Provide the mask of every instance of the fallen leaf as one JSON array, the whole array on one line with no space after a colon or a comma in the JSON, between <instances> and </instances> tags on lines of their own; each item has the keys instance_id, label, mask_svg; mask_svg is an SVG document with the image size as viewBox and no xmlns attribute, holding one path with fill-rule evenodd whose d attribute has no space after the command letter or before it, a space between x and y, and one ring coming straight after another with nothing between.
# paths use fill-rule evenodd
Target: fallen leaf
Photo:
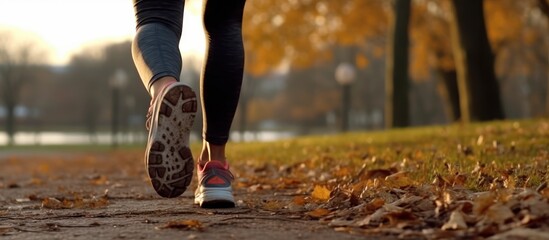
<instances>
[{"instance_id":1,"label":"fallen leaf","mask_svg":"<svg viewBox=\"0 0 549 240\"><path fill-rule=\"evenodd\" d=\"M393 204L387 204L383 205L383 207L386 211L391 212L399 212L404 210L404 208L402 208Z\"/></svg>"},{"instance_id":2,"label":"fallen leaf","mask_svg":"<svg viewBox=\"0 0 549 240\"><path fill-rule=\"evenodd\" d=\"M361 227L370 225L374 226L380 224L383 220L387 212L384 208L381 208L377 210L372 214L371 214L356 222L356 226Z\"/></svg>"},{"instance_id":3,"label":"fallen leaf","mask_svg":"<svg viewBox=\"0 0 549 240\"><path fill-rule=\"evenodd\" d=\"M31 178L27 183L28 185L32 185L37 186L41 185L45 182L41 179L37 178Z\"/></svg>"},{"instance_id":4,"label":"fallen leaf","mask_svg":"<svg viewBox=\"0 0 549 240\"><path fill-rule=\"evenodd\" d=\"M514 214L508 206L503 205L503 204L498 202L490 206L487 210L485 214L486 219L494 223L501 224L505 223L506 220L511 218L515 215Z\"/></svg>"},{"instance_id":5,"label":"fallen leaf","mask_svg":"<svg viewBox=\"0 0 549 240\"><path fill-rule=\"evenodd\" d=\"M326 200L330 199L330 195L331 191L326 188L326 187L318 185L316 185L311 195L313 198L321 200Z\"/></svg>"},{"instance_id":6,"label":"fallen leaf","mask_svg":"<svg viewBox=\"0 0 549 240\"><path fill-rule=\"evenodd\" d=\"M475 215L483 215L486 210L492 205L494 204L495 197L493 193L489 192L482 192L484 193L479 193L478 197L476 198L474 202L473 211Z\"/></svg>"},{"instance_id":7,"label":"fallen leaf","mask_svg":"<svg viewBox=\"0 0 549 240\"><path fill-rule=\"evenodd\" d=\"M549 232L543 230L539 230L526 228L515 228L508 231L494 235L486 239L488 240L521 239L549 239Z\"/></svg>"},{"instance_id":8,"label":"fallen leaf","mask_svg":"<svg viewBox=\"0 0 549 240\"><path fill-rule=\"evenodd\" d=\"M49 164L45 163L41 163L43 164L38 165L37 169L39 173L48 174L51 172L51 168Z\"/></svg>"},{"instance_id":9,"label":"fallen leaf","mask_svg":"<svg viewBox=\"0 0 549 240\"><path fill-rule=\"evenodd\" d=\"M262 209L270 211L277 211L281 210L284 206L283 203L280 202L275 200L270 200L272 201L267 201L263 203L262 208Z\"/></svg>"},{"instance_id":10,"label":"fallen leaf","mask_svg":"<svg viewBox=\"0 0 549 240\"><path fill-rule=\"evenodd\" d=\"M413 205L413 208L418 210L421 211L434 211L436 207L436 206L433 200L429 199L423 199L421 200L420 200Z\"/></svg>"},{"instance_id":11,"label":"fallen leaf","mask_svg":"<svg viewBox=\"0 0 549 240\"><path fill-rule=\"evenodd\" d=\"M404 171L400 171L402 172L398 172L385 177L385 181L386 181L388 185L395 187L401 187L411 185L412 183L408 176L408 172Z\"/></svg>"},{"instance_id":12,"label":"fallen leaf","mask_svg":"<svg viewBox=\"0 0 549 240\"><path fill-rule=\"evenodd\" d=\"M404 196L400 199L399 199L392 203L393 205L398 206L408 206L414 204L422 199L423 199L423 197L412 195L410 196Z\"/></svg>"},{"instance_id":13,"label":"fallen leaf","mask_svg":"<svg viewBox=\"0 0 549 240\"><path fill-rule=\"evenodd\" d=\"M453 177L453 186L464 186L467 180L467 176L463 174L458 174Z\"/></svg>"},{"instance_id":14,"label":"fallen leaf","mask_svg":"<svg viewBox=\"0 0 549 240\"><path fill-rule=\"evenodd\" d=\"M206 229L205 228L201 222L197 220L191 219L184 219L186 220L181 220L169 221L164 225L157 228L162 229L173 229L190 230L203 231Z\"/></svg>"},{"instance_id":15,"label":"fallen leaf","mask_svg":"<svg viewBox=\"0 0 549 240\"><path fill-rule=\"evenodd\" d=\"M368 204L366 204L365 208L370 212L376 211L376 210L380 208L385 204L385 200L384 200L380 198L374 198L376 199L372 199Z\"/></svg>"},{"instance_id":16,"label":"fallen leaf","mask_svg":"<svg viewBox=\"0 0 549 240\"><path fill-rule=\"evenodd\" d=\"M107 177L108 176L102 175L100 176L94 177L94 178L90 180L90 183L94 185L108 185L110 183Z\"/></svg>"},{"instance_id":17,"label":"fallen leaf","mask_svg":"<svg viewBox=\"0 0 549 240\"><path fill-rule=\"evenodd\" d=\"M13 230L14 228L11 226L0 226L0 236L1 236Z\"/></svg>"},{"instance_id":18,"label":"fallen leaf","mask_svg":"<svg viewBox=\"0 0 549 240\"><path fill-rule=\"evenodd\" d=\"M405 222L414 221L418 219L416 215L415 217L415 214L409 211L403 210L405 211L401 211L391 212L386 215L386 218L389 219L389 224L393 226L400 224Z\"/></svg>"},{"instance_id":19,"label":"fallen leaf","mask_svg":"<svg viewBox=\"0 0 549 240\"><path fill-rule=\"evenodd\" d=\"M532 215L541 217L544 216L549 216L549 205L546 199L545 199L538 195L533 195L521 200L521 206L529 210L529 211Z\"/></svg>"},{"instance_id":20,"label":"fallen leaf","mask_svg":"<svg viewBox=\"0 0 549 240\"><path fill-rule=\"evenodd\" d=\"M305 210L305 205L298 205L293 202L292 202L285 207L287 208L289 212L301 212Z\"/></svg>"},{"instance_id":21,"label":"fallen leaf","mask_svg":"<svg viewBox=\"0 0 549 240\"><path fill-rule=\"evenodd\" d=\"M447 179L442 176L438 174L437 174L434 179L433 178L432 184L439 187L446 187L451 186L451 184Z\"/></svg>"},{"instance_id":22,"label":"fallen leaf","mask_svg":"<svg viewBox=\"0 0 549 240\"><path fill-rule=\"evenodd\" d=\"M51 198L52 197L48 198L44 198L42 201L42 208L55 209L60 209L64 207L63 202L55 198Z\"/></svg>"},{"instance_id":23,"label":"fallen leaf","mask_svg":"<svg viewBox=\"0 0 549 240\"><path fill-rule=\"evenodd\" d=\"M389 168L391 169L374 169L367 171L364 175L363 179L368 180L379 179L383 179L392 174L396 173L398 171L394 168Z\"/></svg>"},{"instance_id":24,"label":"fallen leaf","mask_svg":"<svg viewBox=\"0 0 549 240\"><path fill-rule=\"evenodd\" d=\"M34 194L32 194L27 197L32 201L38 201L43 200Z\"/></svg>"},{"instance_id":25,"label":"fallen leaf","mask_svg":"<svg viewBox=\"0 0 549 240\"><path fill-rule=\"evenodd\" d=\"M333 173L335 177L343 177L351 175L353 171L352 170L351 168L347 167L342 167L338 169Z\"/></svg>"},{"instance_id":26,"label":"fallen leaf","mask_svg":"<svg viewBox=\"0 0 549 240\"><path fill-rule=\"evenodd\" d=\"M292 202L296 205L301 206L305 205L306 201L306 198L303 196L297 196L293 198Z\"/></svg>"},{"instance_id":27,"label":"fallen leaf","mask_svg":"<svg viewBox=\"0 0 549 240\"><path fill-rule=\"evenodd\" d=\"M55 209L66 209L81 208L79 209L88 208L99 208L107 206L110 203L106 197L93 197L89 199L85 199L80 197L73 199L65 199L62 201L58 199L49 197L42 200L42 208Z\"/></svg>"},{"instance_id":28,"label":"fallen leaf","mask_svg":"<svg viewBox=\"0 0 549 240\"><path fill-rule=\"evenodd\" d=\"M540 193L544 198L549 199L549 188L546 188L542 190L541 189Z\"/></svg>"},{"instance_id":29,"label":"fallen leaf","mask_svg":"<svg viewBox=\"0 0 549 240\"><path fill-rule=\"evenodd\" d=\"M318 219L323 217L329 214L330 212L330 210L322 208L319 208L312 211L306 213L306 214L314 219Z\"/></svg>"},{"instance_id":30,"label":"fallen leaf","mask_svg":"<svg viewBox=\"0 0 549 240\"><path fill-rule=\"evenodd\" d=\"M451 213L451 214L448 221L440 228L443 230L455 230L466 229L467 227L465 220L461 211L456 210Z\"/></svg>"},{"instance_id":31,"label":"fallen leaf","mask_svg":"<svg viewBox=\"0 0 549 240\"><path fill-rule=\"evenodd\" d=\"M350 220L339 218L331 220L328 222L328 226L335 228L340 227L350 227L354 225L354 221L352 220Z\"/></svg>"}]
</instances>

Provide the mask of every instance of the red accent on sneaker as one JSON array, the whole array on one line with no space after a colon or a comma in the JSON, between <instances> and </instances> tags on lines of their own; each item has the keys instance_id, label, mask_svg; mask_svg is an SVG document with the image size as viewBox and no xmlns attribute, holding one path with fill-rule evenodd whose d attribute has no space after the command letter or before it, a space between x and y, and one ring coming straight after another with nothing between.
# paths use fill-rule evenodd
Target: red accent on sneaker
<instances>
[{"instance_id":1,"label":"red accent on sneaker","mask_svg":"<svg viewBox=\"0 0 549 240\"><path fill-rule=\"evenodd\" d=\"M210 184L215 185L223 184L227 183L221 178L217 176L215 176L207 180L206 184Z\"/></svg>"}]
</instances>

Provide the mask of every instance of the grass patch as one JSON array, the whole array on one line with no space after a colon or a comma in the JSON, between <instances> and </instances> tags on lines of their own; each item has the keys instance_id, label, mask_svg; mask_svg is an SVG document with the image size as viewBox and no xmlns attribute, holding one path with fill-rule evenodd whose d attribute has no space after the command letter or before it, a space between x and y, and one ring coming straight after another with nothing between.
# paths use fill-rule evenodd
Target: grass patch
<instances>
[{"instance_id":1,"label":"grass patch","mask_svg":"<svg viewBox=\"0 0 549 240\"><path fill-rule=\"evenodd\" d=\"M333 177L352 179L365 172L377 169L387 169L404 172L418 185L431 183L441 176L448 178L458 175L466 176L465 187L474 190L485 190L493 186L494 182L501 182L510 178L517 187L534 187L547 180L547 168L549 157L549 119L533 119L516 121L500 121L465 125L457 124L442 126L417 127L370 132L353 132L340 134L309 136L271 142L230 143L228 147L228 157L235 169L271 165L281 167L303 164L319 173L346 172ZM0 148L3 153L11 152L36 154L49 153L88 153L129 152L141 158L145 143L132 145L121 145L115 150L109 145L37 145L6 147ZM190 146L196 157L202 146L197 141Z\"/></svg>"},{"instance_id":2,"label":"grass patch","mask_svg":"<svg viewBox=\"0 0 549 240\"><path fill-rule=\"evenodd\" d=\"M257 165L267 164L280 165L293 165L303 163L308 163L322 171L345 168L351 169L356 176L360 170L385 169L395 169L408 172L416 183L431 183L438 176L450 176L463 174L467 176L466 187L478 190L489 188L495 179L513 176L515 183L522 187L531 187L547 180L547 165L549 154L549 120L545 119L532 120L491 122L462 125L457 124L445 126L421 127L372 132L356 132L337 135L312 136L265 143L231 143L229 147L229 158L233 162L244 162Z\"/></svg>"}]
</instances>

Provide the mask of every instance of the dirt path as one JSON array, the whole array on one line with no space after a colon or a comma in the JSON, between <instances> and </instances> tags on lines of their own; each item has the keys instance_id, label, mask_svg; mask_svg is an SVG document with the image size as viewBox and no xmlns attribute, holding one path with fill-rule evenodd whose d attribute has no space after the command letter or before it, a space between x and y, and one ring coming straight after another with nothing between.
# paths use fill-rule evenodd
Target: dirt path
<instances>
[{"instance_id":1,"label":"dirt path","mask_svg":"<svg viewBox=\"0 0 549 240\"><path fill-rule=\"evenodd\" d=\"M238 201L238 207L233 209L201 209L192 204L192 191L188 190L182 197L171 199L163 199L157 196L147 182L138 153L120 153L116 154L59 154L21 155L13 154L0 157L0 239L7 239L363 239L358 236L337 232L315 220L307 220L291 214L277 214L248 206L249 200L262 201L274 198L291 198L291 194L277 193L270 191L258 191L250 193L245 189L237 188L235 196ZM190 189L194 189L194 182Z\"/></svg>"}]
</instances>

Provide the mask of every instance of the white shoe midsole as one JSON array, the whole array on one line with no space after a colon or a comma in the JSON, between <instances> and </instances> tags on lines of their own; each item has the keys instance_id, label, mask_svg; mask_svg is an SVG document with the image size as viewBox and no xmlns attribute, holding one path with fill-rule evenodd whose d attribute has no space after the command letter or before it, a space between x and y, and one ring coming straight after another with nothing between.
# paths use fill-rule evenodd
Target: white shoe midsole
<instances>
[{"instance_id":1,"label":"white shoe midsole","mask_svg":"<svg viewBox=\"0 0 549 240\"><path fill-rule=\"evenodd\" d=\"M200 188L195 195L195 200L193 201L197 204L202 204L203 202L218 201L229 201L234 203L234 198L232 192L232 187L228 187L222 188L223 187L210 188L206 188L201 186L198 188Z\"/></svg>"}]
</instances>

